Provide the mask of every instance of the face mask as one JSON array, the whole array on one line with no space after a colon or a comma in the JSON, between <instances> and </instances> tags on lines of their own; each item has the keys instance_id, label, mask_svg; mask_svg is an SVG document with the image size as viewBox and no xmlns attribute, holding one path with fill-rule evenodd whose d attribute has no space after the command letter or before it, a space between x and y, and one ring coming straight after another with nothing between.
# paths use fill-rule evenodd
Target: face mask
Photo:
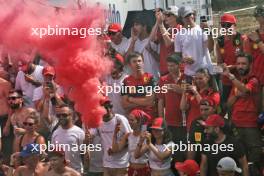
<instances>
[{"instance_id":1,"label":"face mask","mask_svg":"<svg viewBox=\"0 0 264 176\"><path fill-rule=\"evenodd\" d=\"M21 104L12 104L11 103L10 108L14 110L15 109L19 109L20 105Z\"/></svg>"}]
</instances>

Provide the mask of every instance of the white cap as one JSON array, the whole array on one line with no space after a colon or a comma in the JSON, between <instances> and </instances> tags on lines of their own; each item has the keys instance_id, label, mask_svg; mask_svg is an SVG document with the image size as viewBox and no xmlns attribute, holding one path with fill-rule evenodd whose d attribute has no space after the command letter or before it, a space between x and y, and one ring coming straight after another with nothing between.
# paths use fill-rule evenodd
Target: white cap
<instances>
[{"instance_id":1,"label":"white cap","mask_svg":"<svg viewBox=\"0 0 264 176\"><path fill-rule=\"evenodd\" d=\"M232 171L240 173L243 171L241 169L237 167L236 162L234 161L235 160L229 157L225 157L221 159L220 159L218 163L216 168L218 169L216 170L223 171Z\"/></svg>"},{"instance_id":2,"label":"white cap","mask_svg":"<svg viewBox=\"0 0 264 176\"><path fill-rule=\"evenodd\" d=\"M178 9L180 9L176 6L170 6L166 9L165 13L171 13L175 15L176 16L178 16Z\"/></svg>"}]
</instances>

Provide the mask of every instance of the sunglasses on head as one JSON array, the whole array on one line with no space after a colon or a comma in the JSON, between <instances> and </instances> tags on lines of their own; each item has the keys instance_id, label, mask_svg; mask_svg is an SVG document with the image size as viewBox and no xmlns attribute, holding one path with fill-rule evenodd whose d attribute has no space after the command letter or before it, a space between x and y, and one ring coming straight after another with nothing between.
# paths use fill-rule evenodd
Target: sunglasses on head
<instances>
[{"instance_id":1,"label":"sunglasses on head","mask_svg":"<svg viewBox=\"0 0 264 176\"><path fill-rule=\"evenodd\" d=\"M116 34L118 32L113 32L109 31L108 34L110 36L112 36Z\"/></svg>"},{"instance_id":2,"label":"sunglasses on head","mask_svg":"<svg viewBox=\"0 0 264 176\"><path fill-rule=\"evenodd\" d=\"M71 114L66 113L62 113L60 114L56 114L56 117L59 118L66 118Z\"/></svg>"},{"instance_id":3,"label":"sunglasses on head","mask_svg":"<svg viewBox=\"0 0 264 176\"><path fill-rule=\"evenodd\" d=\"M224 28L229 28L234 24L227 22L223 22L222 24L221 22L221 27Z\"/></svg>"},{"instance_id":4,"label":"sunglasses on head","mask_svg":"<svg viewBox=\"0 0 264 176\"><path fill-rule=\"evenodd\" d=\"M23 125L26 126L33 126L34 124L35 123L23 122Z\"/></svg>"}]
</instances>

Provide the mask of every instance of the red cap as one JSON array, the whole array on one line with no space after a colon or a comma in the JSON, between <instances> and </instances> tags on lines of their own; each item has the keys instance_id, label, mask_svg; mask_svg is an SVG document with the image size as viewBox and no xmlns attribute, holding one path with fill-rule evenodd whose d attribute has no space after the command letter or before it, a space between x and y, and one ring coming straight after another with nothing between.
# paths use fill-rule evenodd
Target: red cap
<instances>
[{"instance_id":1,"label":"red cap","mask_svg":"<svg viewBox=\"0 0 264 176\"><path fill-rule=\"evenodd\" d=\"M176 162L175 167L178 171L182 171L183 172L189 176L196 176L200 169L199 170L199 165L195 162L197 161L191 160L186 160L183 162Z\"/></svg>"},{"instance_id":2,"label":"red cap","mask_svg":"<svg viewBox=\"0 0 264 176\"><path fill-rule=\"evenodd\" d=\"M219 115L217 114L213 114L209 116L205 122L205 126L220 127L224 127L225 123L223 118Z\"/></svg>"},{"instance_id":3,"label":"red cap","mask_svg":"<svg viewBox=\"0 0 264 176\"><path fill-rule=\"evenodd\" d=\"M124 59L122 55L118 53L116 53L114 57L115 57L116 60L123 64L124 64Z\"/></svg>"},{"instance_id":4,"label":"red cap","mask_svg":"<svg viewBox=\"0 0 264 176\"><path fill-rule=\"evenodd\" d=\"M42 72L44 76L46 75L50 75L55 76L55 71L54 67L50 66L46 66L43 70L43 72Z\"/></svg>"},{"instance_id":5,"label":"red cap","mask_svg":"<svg viewBox=\"0 0 264 176\"><path fill-rule=\"evenodd\" d=\"M154 129L160 129L161 130L165 128L164 119L162 117L158 117L156 118L155 118L153 122L151 127L149 128Z\"/></svg>"},{"instance_id":6,"label":"red cap","mask_svg":"<svg viewBox=\"0 0 264 176\"><path fill-rule=\"evenodd\" d=\"M104 96L100 101L100 105L102 106L107 103L110 103L111 102L109 98L106 96Z\"/></svg>"},{"instance_id":7,"label":"red cap","mask_svg":"<svg viewBox=\"0 0 264 176\"><path fill-rule=\"evenodd\" d=\"M236 24L237 21L235 16L231 14L223 14L225 15L221 16L221 23L224 22L233 23L231 24Z\"/></svg>"},{"instance_id":8,"label":"red cap","mask_svg":"<svg viewBox=\"0 0 264 176\"><path fill-rule=\"evenodd\" d=\"M214 100L210 98L204 98L200 101L200 105L205 105L213 107L217 106L216 105L216 104Z\"/></svg>"},{"instance_id":9,"label":"red cap","mask_svg":"<svg viewBox=\"0 0 264 176\"><path fill-rule=\"evenodd\" d=\"M131 111L130 114L133 115L136 119L140 119L144 122L142 123L145 124L151 120L151 116L144 112L144 111L137 109L135 109Z\"/></svg>"},{"instance_id":10,"label":"red cap","mask_svg":"<svg viewBox=\"0 0 264 176\"><path fill-rule=\"evenodd\" d=\"M116 23L111 23L113 24L110 24L108 28L108 32L112 32L116 33L117 32L121 32L122 30L122 28L120 24Z\"/></svg>"}]
</instances>

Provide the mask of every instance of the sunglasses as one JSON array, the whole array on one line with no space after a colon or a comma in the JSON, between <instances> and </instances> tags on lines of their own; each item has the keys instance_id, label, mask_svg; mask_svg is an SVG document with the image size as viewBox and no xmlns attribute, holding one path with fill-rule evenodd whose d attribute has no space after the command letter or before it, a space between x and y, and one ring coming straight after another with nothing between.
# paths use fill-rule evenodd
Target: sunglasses
<instances>
[{"instance_id":1,"label":"sunglasses","mask_svg":"<svg viewBox=\"0 0 264 176\"><path fill-rule=\"evenodd\" d=\"M71 114L64 113L60 113L62 114L56 114L56 117L59 118L66 118Z\"/></svg>"},{"instance_id":2,"label":"sunglasses","mask_svg":"<svg viewBox=\"0 0 264 176\"><path fill-rule=\"evenodd\" d=\"M191 13L187 15L183 18L188 18L189 17L194 14L192 13Z\"/></svg>"},{"instance_id":3,"label":"sunglasses","mask_svg":"<svg viewBox=\"0 0 264 176\"><path fill-rule=\"evenodd\" d=\"M165 16L168 17L172 16L174 15L170 13L166 13Z\"/></svg>"},{"instance_id":4,"label":"sunglasses","mask_svg":"<svg viewBox=\"0 0 264 176\"><path fill-rule=\"evenodd\" d=\"M108 108L112 109L113 107L113 105L109 103L107 103L103 105L105 109L110 109Z\"/></svg>"},{"instance_id":5,"label":"sunglasses","mask_svg":"<svg viewBox=\"0 0 264 176\"><path fill-rule=\"evenodd\" d=\"M108 35L111 36L116 35L117 32L108 32Z\"/></svg>"},{"instance_id":6,"label":"sunglasses","mask_svg":"<svg viewBox=\"0 0 264 176\"><path fill-rule=\"evenodd\" d=\"M8 97L8 100L15 100L21 97Z\"/></svg>"},{"instance_id":7,"label":"sunglasses","mask_svg":"<svg viewBox=\"0 0 264 176\"><path fill-rule=\"evenodd\" d=\"M34 125L34 123L24 122L23 121L23 125L26 126L30 126L30 127Z\"/></svg>"},{"instance_id":8,"label":"sunglasses","mask_svg":"<svg viewBox=\"0 0 264 176\"><path fill-rule=\"evenodd\" d=\"M208 108L200 108L200 111L208 111L210 109Z\"/></svg>"},{"instance_id":9,"label":"sunglasses","mask_svg":"<svg viewBox=\"0 0 264 176\"><path fill-rule=\"evenodd\" d=\"M221 23L221 27L224 28L230 28L233 24L234 23L223 22L225 23Z\"/></svg>"}]
</instances>

